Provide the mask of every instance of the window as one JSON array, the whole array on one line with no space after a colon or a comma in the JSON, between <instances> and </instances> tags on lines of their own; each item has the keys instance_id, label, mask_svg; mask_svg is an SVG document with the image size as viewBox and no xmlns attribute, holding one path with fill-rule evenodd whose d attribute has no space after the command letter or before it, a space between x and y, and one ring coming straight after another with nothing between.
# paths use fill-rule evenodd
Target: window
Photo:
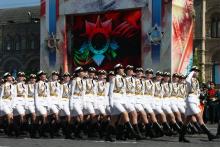
<instances>
[{"instance_id":1,"label":"window","mask_svg":"<svg viewBox=\"0 0 220 147\"><path fill-rule=\"evenodd\" d=\"M4 47L6 51L8 51L12 50L13 46L13 40L11 36L9 35L7 35L5 41L5 46Z\"/></svg>"},{"instance_id":2,"label":"window","mask_svg":"<svg viewBox=\"0 0 220 147\"><path fill-rule=\"evenodd\" d=\"M220 14L217 15L217 14L213 16L211 22L211 37L214 38L220 38Z\"/></svg>"},{"instance_id":3,"label":"window","mask_svg":"<svg viewBox=\"0 0 220 147\"><path fill-rule=\"evenodd\" d=\"M27 48L30 49L35 49L36 47L36 38L34 34L33 34L29 35L29 36L27 44Z\"/></svg>"},{"instance_id":4,"label":"window","mask_svg":"<svg viewBox=\"0 0 220 147\"><path fill-rule=\"evenodd\" d=\"M20 35L16 35L15 42L15 50L20 50L21 48L21 39Z\"/></svg>"}]
</instances>

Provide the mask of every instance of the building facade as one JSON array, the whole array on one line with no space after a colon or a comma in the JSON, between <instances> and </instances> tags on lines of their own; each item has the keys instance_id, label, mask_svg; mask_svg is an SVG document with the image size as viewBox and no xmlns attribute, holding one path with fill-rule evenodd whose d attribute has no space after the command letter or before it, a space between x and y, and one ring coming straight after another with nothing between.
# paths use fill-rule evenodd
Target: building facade
<instances>
[{"instance_id":1,"label":"building facade","mask_svg":"<svg viewBox=\"0 0 220 147\"><path fill-rule=\"evenodd\" d=\"M40 9L39 5L34 7L19 8L3 9L0 10L0 44L0 72L1 74L7 71L14 73L20 71L24 71L28 73L39 70L40 64L40 24L39 20L40 14Z\"/></svg>"},{"instance_id":2,"label":"building facade","mask_svg":"<svg viewBox=\"0 0 220 147\"><path fill-rule=\"evenodd\" d=\"M220 1L218 0L196 0L194 1L195 13L196 11L195 20L195 25L194 46L194 51L198 56L198 62L200 67L202 71L202 78L203 82L212 81L219 85L220 83L219 77L220 75L220 22Z\"/></svg>"}]
</instances>

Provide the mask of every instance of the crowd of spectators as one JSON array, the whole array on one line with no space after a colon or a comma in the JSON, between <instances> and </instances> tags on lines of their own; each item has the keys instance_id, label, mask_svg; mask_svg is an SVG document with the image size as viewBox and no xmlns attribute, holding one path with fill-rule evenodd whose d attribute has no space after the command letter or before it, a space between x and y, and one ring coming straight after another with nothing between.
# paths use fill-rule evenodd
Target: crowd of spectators
<instances>
[{"instance_id":1,"label":"crowd of spectators","mask_svg":"<svg viewBox=\"0 0 220 147\"><path fill-rule=\"evenodd\" d=\"M201 84L201 93L200 97L201 101L201 105L203 110L203 116L205 121L212 124L217 123L220 119L220 90L216 88L216 86L214 82L207 82L209 83L205 83Z\"/></svg>"}]
</instances>

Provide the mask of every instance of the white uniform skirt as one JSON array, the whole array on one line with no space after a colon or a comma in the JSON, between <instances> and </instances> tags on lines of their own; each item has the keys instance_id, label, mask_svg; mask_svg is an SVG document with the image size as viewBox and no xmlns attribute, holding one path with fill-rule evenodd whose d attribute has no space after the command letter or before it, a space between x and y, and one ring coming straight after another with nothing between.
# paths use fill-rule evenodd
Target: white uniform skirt
<instances>
[{"instance_id":1,"label":"white uniform skirt","mask_svg":"<svg viewBox=\"0 0 220 147\"><path fill-rule=\"evenodd\" d=\"M14 102L13 106L14 104L13 109L13 114L14 116L23 115L25 114L25 98L23 97L17 97L15 98L13 104Z\"/></svg>"},{"instance_id":2,"label":"white uniform skirt","mask_svg":"<svg viewBox=\"0 0 220 147\"><path fill-rule=\"evenodd\" d=\"M194 115L197 114L201 112L201 110L199 106L200 104L199 95L191 94L190 93L186 100L186 114L185 112L186 116Z\"/></svg>"},{"instance_id":3,"label":"white uniform skirt","mask_svg":"<svg viewBox=\"0 0 220 147\"><path fill-rule=\"evenodd\" d=\"M58 114L59 112L59 108L60 110L59 106L60 100L59 102L59 97L53 96L51 96L50 99L51 103L50 101L50 106L49 110L50 108L50 113L53 114L53 113Z\"/></svg>"},{"instance_id":4,"label":"white uniform skirt","mask_svg":"<svg viewBox=\"0 0 220 147\"><path fill-rule=\"evenodd\" d=\"M137 112L145 111L143 105L144 100L143 102L143 96L141 95L135 95L135 101L136 99L135 104L136 105L134 105Z\"/></svg>"},{"instance_id":5,"label":"white uniform skirt","mask_svg":"<svg viewBox=\"0 0 220 147\"><path fill-rule=\"evenodd\" d=\"M25 104L25 113L28 114L35 113L35 109L34 98L28 98L24 101L26 101Z\"/></svg>"},{"instance_id":6,"label":"white uniform skirt","mask_svg":"<svg viewBox=\"0 0 220 147\"><path fill-rule=\"evenodd\" d=\"M59 115L62 116L70 116L70 110L69 99L67 98L61 98L61 100L59 106L60 110L59 108Z\"/></svg>"},{"instance_id":7,"label":"white uniform skirt","mask_svg":"<svg viewBox=\"0 0 220 147\"><path fill-rule=\"evenodd\" d=\"M49 111L49 107L51 107L49 105L48 98L42 97L38 97L36 101L37 101L36 108L36 115L39 116L43 115L47 115Z\"/></svg>"},{"instance_id":8,"label":"white uniform skirt","mask_svg":"<svg viewBox=\"0 0 220 147\"><path fill-rule=\"evenodd\" d=\"M185 107L186 109L186 103L184 98L179 98L177 99L178 103L178 108L180 113L185 114L185 109L186 111Z\"/></svg>"},{"instance_id":9,"label":"white uniform skirt","mask_svg":"<svg viewBox=\"0 0 220 147\"><path fill-rule=\"evenodd\" d=\"M174 97L170 97L170 106L172 110L172 112L179 112L178 105L178 98Z\"/></svg>"},{"instance_id":10,"label":"white uniform skirt","mask_svg":"<svg viewBox=\"0 0 220 147\"><path fill-rule=\"evenodd\" d=\"M163 99L158 97L154 97L154 101L153 110L156 114L159 114L164 113L162 108L163 104Z\"/></svg>"},{"instance_id":11,"label":"white uniform skirt","mask_svg":"<svg viewBox=\"0 0 220 147\"><path fill-rule=\"evenodd\" d=\"M113 102L113 107L111 109L111 114L114 115L118 115L124 112L129 112L127 113L134 111L135 111L135 109L134 105L130 102L129 103L129 99L124 95L116 93L114 93L112 98Z\"/></svg>"},{"instance_id":12,"label":"white uniform skirt","mask_svg":"<svg viewBox=\"0 0 220 147\"><path fill-rule=\"evenodd\" d=\"M142 98L142 105L144 109L147 113L153 113L153 104L154 106L153 100L153 96L145 95L143 95Z\"/></svg>"},{"instance_id":13,"label":"white uniform skirt","mask_svg":"<svg viewBox=\"0 0 220 147\"><path fill-rule=\"evenodd\" d=\"M164 113L167 114L171 114L172 113L171 104L170 106L171 102L171 98L170 97L166 97L161 99L162 103L162 106L161 106Z\"/></svg>"},{"instance_id":14,"label":"white uniform skirt","mask_svg":"<svg viewBox=\"0 0 220 147\"><path fill-rule=\"evenodd\" d=\"M105 114L106 114L108 102L108 97L104 96L97 96L94 103L94 107L96 115Z\"/></svg>"},{"instance_id":15,"label":"white uniform skirt","mask_svg":"<svg viewBox=\"0 0 220 147\"><path fill-rule=\"evenodd\" d=\"M75 116L74 117L76 116L83 115L83 100L81 96L72 96L70 103L70 108L71 116Z\"/></svg>"},{"instance_id":16,"label":"white uniform skirt","mask_svg":"<svg viewBox=\"0 0 220 147\"><path fill-rule=\"evenodd\" d=\"M94 104L95 98L95 96L91 94L87 94L89 95L85 95L83 99L83 113L84 115L95 114Z\"/></svg>"},{"instance_id":17,"label":"white uniform skirt","mask_svg":"<svg viewBox=\"0 0 220 147\"><path fill-rule=\"evenodd\" d=\"M0 116L5 116L3 115L11 114L13 111L12 106L12 102L13 101L9 100L2 99L0 102Z\"/></svg>"}]
</instances>

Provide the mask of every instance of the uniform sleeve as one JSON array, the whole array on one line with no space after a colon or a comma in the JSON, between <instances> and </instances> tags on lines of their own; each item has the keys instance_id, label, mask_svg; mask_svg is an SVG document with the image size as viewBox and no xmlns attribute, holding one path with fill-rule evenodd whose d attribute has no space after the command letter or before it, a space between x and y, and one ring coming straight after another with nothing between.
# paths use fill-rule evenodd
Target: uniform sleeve
<instances>
[{"instance_id":1,"label":"uniform sleeve","mask_svg":"<svg viewBox=\"0 0 220 147\"><path fill-rule=\"evenodd\" d=\"M115 84L115 80L116 80L114 77L110 83L109 90L109 102L110 106L113 106L113 92Z\"/></svg>"},{"instance_id":2,"label":"uniform sleeve","mask_svg":"<svg viewBox=\"0 0 220 147\"><path fill-rule=\"evenodd\" d=\"M142 88L142 95L144 95L145 91L145 81L141 80Z\"/></svg>"},{"instance_id":3,"label":"uniform sleeve","mask_svg":"<svg viewBox=\"0 0 220 147\"><path fill-rule=\"evenodd\" d=\"M59 91L58 98L60 99L62 96L61 90L62 86L63 85L59 84Z\"/></svg>"},{"instance_id":4,"label":"uniform sleeve","mask_svg":"<svg viewBox=\"0 0 220 147\"><path fill-rule=\"evenodd\" d=\"M50 94L50 88L49 83L45 83L47 88L46 87L47 92L46 90L46 97L47 95L46 99L47 105L50 109L52 105L52 102Z\"/></svg>"},{"instance_id":5,"label":"uniform sleeve","mask_svg":"<svg viewBox=\"0 0 220 147\"><path fill-rule=\"evenodd\" d=\"M28 96L28 84L25 84L25 98L29 97Z\"/></svg>"},{"instance_id":6,"label":"uniform sleeve","mask_svg":"<svg viewBox=\"0 0 220 147\"><path fill-rule=\"evenodd\" d=\"M76 84L76 80L74 79L71 84L71 90L69 102L70 110L74 109L73 108L73 96L75 89Z\"/></svg>"},{"instance_id":7,"label":"uniform sleeve","mask_svg":"<svg viewBox=\"0 0 220 147\"><path fill-rule=\"evenodd\" d=\"M106 83L105 91L106 103L108 106L110 104L109 101L108 97L109 93L109 83Z\"/></svg>"},{"instance_id":8,"label":"uniform sleeve","mask_svg":"<svg viewBox=\"0 0 220 147\"><path fill-rule=\"evenodd\" d=\"M60 87L60 93L59 102L60 100L59 105L61 109L62 106L62 102L63 90L63 86L65 85L61 84Z\"/></svg>"},{"instance_id":9,"label":"uniform sleeve","mask_svg":"<svg viewBox=\"0 0 220 147\"><path fill-rule=\"evenodd\" d=\"M60 99L62 99L63 93L63 86L65 85L61 84L60 87Z\"/></svg>"},{"instance_id":10,"label":"uniform sleeve","mask_svg":"<svg viewBox=\"0 0 220 147\"><path fill-rule=\"evenodd\" d=\"M191 85L192 78L195 72L193 71L191 72L190 73L187 77L186 80L187 84L188 83Z\"/></svg>"},{"instance_id":11,"label":"uniform sleeve","mask_svg":"<svg viewBox=\"0 0 220 147\"><path fill-rule=\"evenodd\" d=\"M35 108L37 108L39 104L38 103L38 92L39 84L37 82L34 86L34 98Z\"/></svg>"},{"instance_id":12,"label":"uniform sleeve","mask_svg":"<svg viewBox=\"0 0 220 147\"><path fill-rule=\"evenodd\" d=\"M160 94L161 98L163 98L164 92L164 87L161 83L161 93Z\"/></svg>"},{"instance_id":13,"label":"uniform sleeve","mask_svg":"<svg viewBox=\"0 0 220 147\"><path fill-rule=\"evenodd\" d=\"M152 96L154 96L155 92L155 84L153 82L152 87Z\"/></svg>"},{"instance_id":14,"label":"uniform sleeve","mask_svg":"<svg viewBox=\"0 0 220 147\"><path fill-rule=\"evenodd\" d=\"M47 89L46 93L47 91L46 95L47 93L47 97L50 97L50 88L49 83L46 83Z\"/></svg>"},{"instance_id":15,"label":"uniform sleeve","mask_svg":"<svg viewBox=\"0 0 220 147\"><path fill-rule=\"evenodd\" d=\"M12 89L10 90L12 90L12 94L11 107L14 108L16 104L15 101L16 103L17 95L17 85L12 85Z\"/></svg>"}]
</instances>

